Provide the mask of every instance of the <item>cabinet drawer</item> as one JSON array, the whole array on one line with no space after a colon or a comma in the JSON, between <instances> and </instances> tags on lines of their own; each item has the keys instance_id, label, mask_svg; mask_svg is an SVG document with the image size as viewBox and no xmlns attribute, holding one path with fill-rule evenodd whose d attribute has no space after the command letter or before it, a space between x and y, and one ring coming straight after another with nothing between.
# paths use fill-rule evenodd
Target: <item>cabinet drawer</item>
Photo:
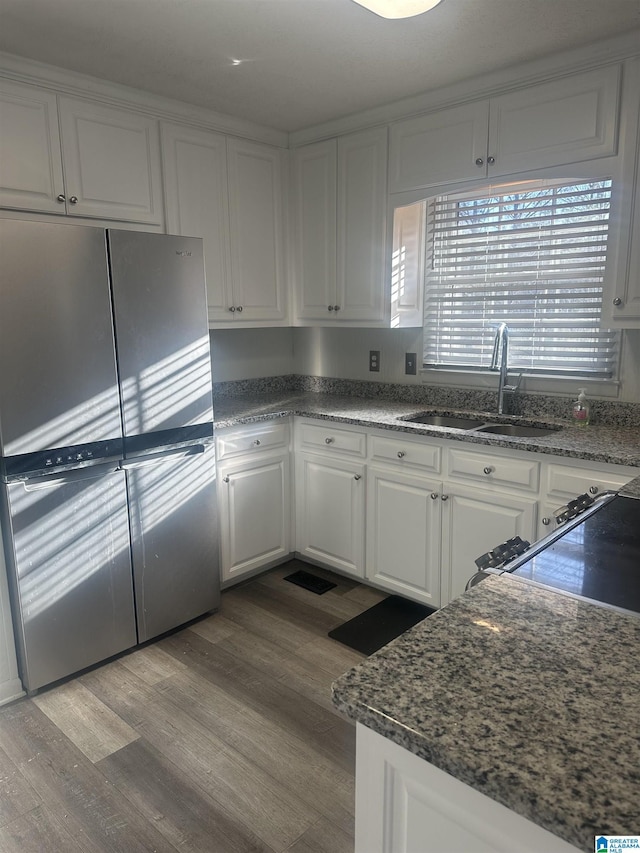
<instances>
[{"instance_id":1,"label":"cabinet drawer","mask_svg":"<svg viewBox=\"0 0 640 853\"><path fill-rule=\"evenodd\" d=\"M289 424L287 420L276 422L262 423L248 426L217 436L217 461L249 452L262 451L287 446L289 442Z\"/></svg>"},{"instance_id":2,"label":"cabinet drawer","mask_svg":"<svg viewBox=\"0 0 640 853\"><path fill-rule=\"evenodd\" d=\"M441 463L441 448L430 444L426 441L420 442L406 441L401 438L373 436L370 440L370 454L373 461L391 462L405 466L416 467L436 473L440 473Z\"/></svg>"},{"instance_id":3,"label":"cabinet drawer","mask_svg":"<svg viewBox=\"0 0 640 853\"><path fill-rule=\"evenodd\" d=\"M495 484L506 487L533 492L537 491L539 482L539 462L500 456L482 452L472 452L454 449L450 449L448 453L448 475L454 479L472 480L476 482L482 482L484 486Z\"/></svg>"},{"instance_id":4,"label":"cabinet drawer","mask_svg":"<svg viewBox=\"0 0 640 853\"><path fill-rule=\"evenodd\" d=\"M628 473L611 471L597 471L561 465L549 465L547 473L547 492L565 495L575 496L587 493L596 494L606 490L616 490L627 483L630 478Z\"/></svg>"},{"instance_id":5,"label":"cabinet drawer","mask_svg":"<svg viewBox=\"0 0 640 853\"><path fill-rule=\"evenodd\" d=\"M299 449L313 450L317 451L322 450L326 452L344 454L351 456L364 458L366 454L366 435L360 432L336 429L332 423L327 422L321 425L302 423L298 428L297 432Z\"/></svg>"}]
</instances>

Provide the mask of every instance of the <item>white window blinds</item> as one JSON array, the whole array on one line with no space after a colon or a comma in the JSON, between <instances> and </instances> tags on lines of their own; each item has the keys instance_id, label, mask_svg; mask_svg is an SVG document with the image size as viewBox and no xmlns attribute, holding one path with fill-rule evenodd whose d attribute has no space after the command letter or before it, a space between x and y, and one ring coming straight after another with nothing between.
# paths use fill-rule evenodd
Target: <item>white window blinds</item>
<instances>
[{"instance_id":1,"label":"white window blinds","mask_svg":"<svg viewBox=\"0 0 640 853\"><path fill-rule=\"evenodd\" d=\"M531 373L602 377L611 377L617 368L617 332L601 329L602 286L606 258L611 180L555 185L538 181L481 193L440 196L430 201L428 210L426 275L425 280L424 363L432 367L481 368L489 366L497 324L506 321L510 332L510 368Z\"/></svg>"}]
</instances>

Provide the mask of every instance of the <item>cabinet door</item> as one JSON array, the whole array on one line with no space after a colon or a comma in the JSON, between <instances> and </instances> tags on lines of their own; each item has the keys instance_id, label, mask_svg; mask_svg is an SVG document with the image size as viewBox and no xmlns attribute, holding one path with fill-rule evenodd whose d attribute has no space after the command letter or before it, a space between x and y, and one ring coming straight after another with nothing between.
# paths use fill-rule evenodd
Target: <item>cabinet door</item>
<instances>
[{"instance_id":1,"label":"cabinet door","mask_svg":"<svg viewBox=\"0 0 640 853\"><path fill-rule=\"evenodd\" d=\"M82 100L62 97L59 101L59 111L68 213L75 215L153 224L163 223L160 154L157 121L142 115Z\"/></svg>"},{"instance_id":2,"label":"cabinet door","mask_svg":"<svg viewBox=\"0 0 640 853\"><path fill-rule=\"evenodd\" d=\"M296 236L296 314L299 319L327 320L333 318L333 309L336 303L336 232L337 144L335 140L329 140L297 149L294 153L294 203L295 207L294 224Z\"/></svg>"},{"instance_id":3,"label":"cabinet door","mask_svg":"<svg viewBox=\"0 0 640 853\"><path fill-rule=\"evenodd\" d=\"M0 206L10 208L57 213L65 213L64 199L58 201L58 196L64 196L64 190L56 98L54 94L29 86L2 80L0 84Z\"/></svg>"},{"instance_id":4,"label":"cabinet door","mask_svg":"<svg viewBox=\"0 0 640 853\"><path fill-rule=\"evenodd\" d=\"M489 114L489 102L485 100L463 106L446 109L415 118L398 122L390 127L389 192L393 193L458 181L467 181L486 176L487 137Z\"/></svg>"},{"instance_id":5,"label":"cabinet door","mask_svg":"<svg viewBox=\"0 0 640 853\"><path fill-rule=\"evenodd\" d=\"M536 521L537 501L509 494L457 486L453 487L445 484L443 495L442 550L442 605L463 593L467 582L476 570L475 559L497 545L517 535L531 542L536 538Z\"/></svg>"},{"instance_id":6,"label":"cabinet door","mask_svg":"<svg viewBox=\"0 0 640 853\"><path fill-rule=\"evenodd\" d=\"M366 576L370 581L432 607L440 607L440 524L441 516L440 483L394 470L369 466L367 476Z\"/></svg>"},{"instance_id":7,"label":"cabinet door","mask_svg":"<svg viewBox=\"0 0 640 853\"><path fill-rule=\"evenodd\" d=\"M387 178L387 128L377 129L347 136L338 140L337 273L337 320L381 323L384 315L385 291L386 188Z\"/></svg>"},{"instance_id":8,"label":"cabinet door","mask_svg":"<svg viewBox=\"0 0 640 853\"><path fill-rule=\"evenodd\" d=\"M235 580L273 561L287 556L291 550L290 521L290 459L288 450L279 454L245 456L230 463L218 466L218 486L222 565L222 582Z\"/></svg>"},{"instance_id":9,"label":"cabinet door","mask_svg":"<svg viewBox=\"0 0 640 853\"><path fill-rule=\"evenodd\" d=\"M163 122L161 129L167 232L174 234L201 237L203 241L209 320L229 319L228 309L233 303L230 287L230 269L226 148L226 138L222 135Z\"/></svg>"},{"instance_id":10,"label":"cabinet door","mask_svg":"<svg viewBox=\"0 0 640 853\"><path fill-rule=\"evenodd\" d=\"M297 550L300 554L358 577L364 577L364 465L341 459L332 459L301 453L296 458L296 501L297 513L296 530Z\"/></svg>"},{"instance_id":11,"label":"cabinet door","mask_svg":"<svg viewBox=\"0 0 640 853\"><path fill-rule=\"evenodd\" d=\"M621 67L616 65L516 91L491 100L491 110L488 154L495 159L495 164L489 166L489 175L506 174L571 163L615 154L617 146L618 94Z\"/></svg>"},{"instance_id":12,"label":"cabinet door","mask_svg":"<svg viewBox=\"0 0 640 853\"><path fill-rule=\"evenodd\" d=\"M287 314L286 301L283 189L284 171L282 150L231 138L227 143L230 221L231 261L234 319L245 323L285 319Z\"/></svg>"}]
</instances>

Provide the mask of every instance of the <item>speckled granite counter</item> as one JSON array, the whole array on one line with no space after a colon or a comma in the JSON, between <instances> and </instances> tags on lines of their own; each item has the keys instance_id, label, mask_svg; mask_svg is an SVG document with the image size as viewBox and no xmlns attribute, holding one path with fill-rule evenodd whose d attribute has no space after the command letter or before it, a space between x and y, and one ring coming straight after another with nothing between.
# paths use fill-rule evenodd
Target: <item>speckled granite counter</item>
<instances>
[{"instance_id":1,"label":"speckled granite counter","mask_svg":"<svg viewBox=\"0 0 640 853\"><path fill-rule=\"evenodd\" d=\"M592 851L594 834L635 834L640 832L640 619L522 584L506 575L486 580L397 639L333 683L333 704L349 718L356 720L580 849Z\"/></svg>"},{"instance_id":2,"label":"speckled granite counter","mask_svg":"<svg viewBox=\"0 0 640 853\"><path fill-rule=\"evenodd\" d=\"M426 404L311 392L294 394L275 391L271 393L238 395L215 399L215 423L217 428L293 415L329 420L362 426L401 431L410 434L452 439L474 444L498 446L601 462L640 467L640 426L589 425L585 428L576 427L568 423L545 418L513 418L508 420L530 424L554 422L563 426L561 430L539 438L509 437L408 423L400 418L436 407ZM495 422L501 419L487 411L486 419Z\"/></svg>"}]
</instances>

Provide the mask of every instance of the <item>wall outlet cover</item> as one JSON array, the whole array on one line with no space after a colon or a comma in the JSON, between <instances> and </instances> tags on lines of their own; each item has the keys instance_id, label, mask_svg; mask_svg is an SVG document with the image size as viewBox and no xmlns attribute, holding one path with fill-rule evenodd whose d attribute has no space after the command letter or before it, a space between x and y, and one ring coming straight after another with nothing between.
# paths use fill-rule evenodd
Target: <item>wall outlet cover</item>
<instances>
[{"instance_id":1,"label":"wall outlet cover","mask_svg":"<svg viewBox=\"0 0 640 853\"><path fill-rule=\"evenodd\" d=\"M369 353L369 372L380 372L380 350L371 350Z\"/></svg>"},{"instance_id":2,"label":"wall outlet cover","mask_svg":"<svg viewBox=\"0 0 640 853\"><path fill-rule=\"evenodd\" d=\"M410 375L417 375L417 353L405 353L405 374Z\"/></svg>"}]
</instances>

